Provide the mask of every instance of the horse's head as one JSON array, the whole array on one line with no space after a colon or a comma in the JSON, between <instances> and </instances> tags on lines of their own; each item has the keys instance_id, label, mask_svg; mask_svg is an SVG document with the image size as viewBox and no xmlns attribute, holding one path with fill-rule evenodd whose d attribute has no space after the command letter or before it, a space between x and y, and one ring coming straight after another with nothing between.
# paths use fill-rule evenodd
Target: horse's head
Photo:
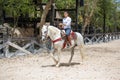
<instances>
[{"instance_id":1,"label":"horse's head","mask_svg":"<svg viewBox=\"0 0 120 80\"><path fill-rule=\"evenodd\" d=\"M42 34L42 41L43 41L47 38L48 34L47 36L48 30L48 26L44 25L43 26L41 30Z\"/></svg>"},{"instance_id":2,"label":"horse's head","mask_svg":"<svg viewBox=\"0 0 120 80\"><path fill-rule=\"evenodd\" d=\"M43 25L42 30L42 41L46 40L48 36L49 37L50 37L51 40L53 40L57 37L61 37L61 33L60 35L61 31L59 29L53 26L49 26Z\"/></svg>"}]
</instances>

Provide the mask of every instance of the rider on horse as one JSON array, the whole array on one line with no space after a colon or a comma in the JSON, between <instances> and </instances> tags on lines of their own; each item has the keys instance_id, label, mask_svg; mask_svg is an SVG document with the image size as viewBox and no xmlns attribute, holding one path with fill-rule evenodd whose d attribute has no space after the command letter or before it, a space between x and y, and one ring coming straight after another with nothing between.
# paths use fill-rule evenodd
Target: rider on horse
<instances>
[{"instance_id":1,"label":"rider on horse","mask_svg":"<svg viewBox=\"0 0 120 80\"><path fill-rule=\"evenodd\" d=\"M64 44L63 43L63 48L65 48L66 44L67 40L68 41L70 46L71 46L71 40L70 36L71 30L71 18L69 16L68 12L64 12L64 14L63 23L60 23L59 26L60 26L64 29L66 34L66 38Z\"/></svg>"}]
</instances>

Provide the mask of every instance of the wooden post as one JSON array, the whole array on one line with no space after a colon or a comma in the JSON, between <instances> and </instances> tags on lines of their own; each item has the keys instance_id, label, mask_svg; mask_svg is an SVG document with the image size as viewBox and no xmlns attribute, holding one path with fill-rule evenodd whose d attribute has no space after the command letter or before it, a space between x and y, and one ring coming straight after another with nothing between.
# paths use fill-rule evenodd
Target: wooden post
<instances>
[{"instance_id":1,"label":"wooden post","mask_svg":"<svg viewBox=\"0 0 120 80\"><path fill-rule=\"evenodd\" d=\"M31 47L30 45L29 49L33 54L34 52L34 44L32 39L31 41Z\"/></svg>"},{"instance_id":2,"label":"wooden post","mask_svg":"<svg viewBox=\"0 0 120 80\"><path fill-rule=\"evenodd\" d=\"M51 19L50 24L53 25L54 25L55 12L55 3L53 2L51 6Z\"/></svg>"},{"instance_id":3,"label":"wooden post","mask_svg":"<svg viewBox=\"0 0 120 80\"><path fill-rule=\"evenodd\" d=\"M117 33L116 35L117 31L117 24L116 26L117 22L117 17L115 16L117 16L116 12L117 8L117 6L115 6L114 17L114 27L115 39L117 39ZM114 3L117 5L117 2Z\"/></svg>"},{"instance_id":4,"label":"wooden post","mask_svg":"<svg viewBox=\"0 0 120 80\"><path fill-rule=\"evenodd\" d=\"M75 21L77 32L78 30L78 2L80 1L76 0L76 23Z\"/></svg>"},{"instance_id":5,"label":"wooden post","mask_svg":"<svg viewBox=\"0 0 120 80\"><path fill-rule=\"evenodd\" d=\"M84 6L84 0L80 0L80 5L81 7Z\"/></svg>"},{"instance_id":6,"label":"wooden post","mask_svg":"<svg viewBox=\"0 0 120 80\"><path fill-rule=\"evenodd\" d=\"M103 42L105 42L105 38L106 28L106 13L105 8L104 6L103 13ZM103 2L103 4L104 4L104 3Z\"/></svg>"},{"instance_id":7,"label":"wooden post","mask_svg":"<svg viewBox=\"0 0 120 80\"><path fill-rule=\"evenodd\" d=\"M5 53L4 54L5 57L8 57L9 51L9 46L10 45L6 44L4 50Z\"/></svg>"},{"instance_id":8,"label":"wooden post","mask_svg":"<svg viewBox=\"0 0 120 80\"><path fill-rule=\"evenodd\" d=\"M1 18L2 16L1 20L2 18L2 23L6 22L4 21L5 17L5 10L3 9L4 5L3 3L2 6L2 14Z\"/></svg>"}]
</instances>

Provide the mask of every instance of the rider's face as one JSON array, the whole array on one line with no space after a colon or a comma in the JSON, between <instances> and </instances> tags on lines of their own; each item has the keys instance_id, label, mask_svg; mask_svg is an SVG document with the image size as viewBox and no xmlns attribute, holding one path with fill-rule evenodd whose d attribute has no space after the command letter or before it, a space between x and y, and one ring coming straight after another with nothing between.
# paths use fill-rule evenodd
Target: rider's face
<instances>
[{"instance_id":1,"label":"rider's face","mask_svg":"<svg viewBox=\"0 0 120 80\"><path fill-rule=\"evenodd\" d=\"M64 12L64 17L68 17L68 13L66 12Z\"/></svg>"}]
</instances>

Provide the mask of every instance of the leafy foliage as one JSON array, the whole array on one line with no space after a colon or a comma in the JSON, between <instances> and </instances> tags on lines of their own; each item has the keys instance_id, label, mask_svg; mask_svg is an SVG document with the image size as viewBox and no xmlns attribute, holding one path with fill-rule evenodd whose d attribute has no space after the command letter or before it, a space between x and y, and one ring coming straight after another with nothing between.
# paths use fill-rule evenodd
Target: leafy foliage
<instances>
[{"instance_id":1,"label":"leafy foliage","mask_svg":"<svg viewBox=\"0 0 120 80\"><path fill-rule=\"evenodd\" d=\"M90 20L90 24L91 24L96 27L101 27L102 29L103 23L103 13L105 10L106 18L106 25L107 29L108 27L112 29L110 30L114 30L114 26L116 26L120 28L120 2L116 2L116 0L96 0L97 1L99 2L95 3L95 0L88 0L84 0L84 5L86 6L82 7L79 7L79 16L78 18L80 23L85 23L85 16L89 16L89 15L93 9L94 8L94 10ZM33 0L0 0L0 10L3 6L5 11L6 9L7 14L9 14L13 16L17 19L21 14L25 16L27 14L29 14L30 17L33 17L30 15L34 15L35 11L35 9L36 5L33 2ZM75 8L76 0L54 0L55 3L57 8L60 9L73 9ZM72 16L73 21L75 17L76 12L75 14L75 12L70 12L70 16ZM50 0L37 0L37 1L45 3L49 1ZM93 5L96 4L95 8L94 7ZM41 14L40 15L41 17Z\"/></svg>"},{"instance_id":2,"label":"leafy foliage","mask_svg":"<svg viewBox=\"0 0 120 80\"><path fill-rule=\"evenodd\" d=\"M27 13L32 13L34 10L34 3L33 5L32 0L4 0L4 8L8 14L12 11L12 15L15 17L17 17L21 15L21 14L24 15Z\"/></svg>"},{"instance_id":3,"label":"leafy foliage","mask_svg":"<svg viewBox=\"0 0 120 80\"><path fill-rule=\"evenodd\" d=\"M107 30L109 28L111 28L112 31L114 31L114 28L115 26L120 27L114 24L118 24L119 23L115 21L120 20L120 17L119 19L116 17L120 16L116 14L118 14L117 9L117 5L116 4L118 3L115 3L115 0L99 0L98 4L97 5L98 8L95 10L94 15L92 18L92 22L91 23L95 25L97 27L102 27L103 25L103 15L104 17L103 13L105 12L106 16L106 26Z\"/></svg>"}]
</instances>

